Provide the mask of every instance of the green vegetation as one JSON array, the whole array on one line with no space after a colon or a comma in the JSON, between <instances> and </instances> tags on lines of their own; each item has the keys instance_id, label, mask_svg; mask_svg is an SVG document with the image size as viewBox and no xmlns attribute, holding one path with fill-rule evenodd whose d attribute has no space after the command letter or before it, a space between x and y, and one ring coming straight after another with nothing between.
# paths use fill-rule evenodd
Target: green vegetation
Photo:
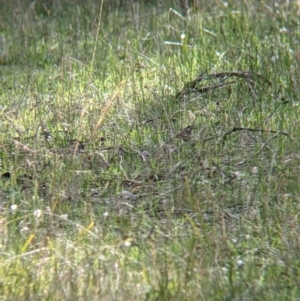
<instances>
[{"instance_id":1,"label":"green vegetation","mask_svg":"<svg viewBox=\"0 0 300 301\"><path fill-rule=\"evenodd\" d=\"M187 11L180 6L178 1L142 1L113 6L101 1L0 1L0 266L0 300L277 300L300 300L299 216L300 208L299 144L300 46L300 2L280 1L206 1L193 1L193 10Z\"/></svg>"}]
</instances>

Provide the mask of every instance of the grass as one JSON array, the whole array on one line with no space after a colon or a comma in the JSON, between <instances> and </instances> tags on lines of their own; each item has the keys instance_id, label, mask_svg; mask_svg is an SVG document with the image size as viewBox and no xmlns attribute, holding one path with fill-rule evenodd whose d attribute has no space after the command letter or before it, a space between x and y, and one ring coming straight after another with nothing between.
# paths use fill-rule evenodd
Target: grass
<instances>
[{"instance_id":1,"label":"grass","mask_svg":"<svg viewBox=\"0 0 300 301\"><path fill-rule=\"evenodd\" d=\"M87 1L32 3L11 1L2 5L0 28L0 124L1 211L0 220L0 295L2 300L289 300L299 300L299 146L299 63L299 2L216 2L202 6L196 0L197 8L190 12L182 11L178 1L128 3L116 8Z\"/></svg>"}]
</instances>

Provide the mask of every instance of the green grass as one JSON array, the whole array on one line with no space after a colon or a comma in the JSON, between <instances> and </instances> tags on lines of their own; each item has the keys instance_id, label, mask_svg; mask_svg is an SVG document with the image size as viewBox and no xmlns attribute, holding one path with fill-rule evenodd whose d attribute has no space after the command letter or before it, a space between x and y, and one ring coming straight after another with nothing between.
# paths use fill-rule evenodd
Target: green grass
<instances>
[{"instance_id":1,"label":"green grass","mask_svg":"<svg viewBox=\"0 0 300 301\"><path fill-rule=\"evenodd\" d=\"M0 172L0 233L0 300L300 300L299 225L299 144L300 40L298 4L279 1L275 3L233 1L228 4L219 0L207 6L194 1L199 6L186 15L177 1L127 3L121 8L92 2L45 1L44 5L10 1L0 9ZM189 85L200 73L204 78L193 87Z\"/></svg>"}]
</instances>

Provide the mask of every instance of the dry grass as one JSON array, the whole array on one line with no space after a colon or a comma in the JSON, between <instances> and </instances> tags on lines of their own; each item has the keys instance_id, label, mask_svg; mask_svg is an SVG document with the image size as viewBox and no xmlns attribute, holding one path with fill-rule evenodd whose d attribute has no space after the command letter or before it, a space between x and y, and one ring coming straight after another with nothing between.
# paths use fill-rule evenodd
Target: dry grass
<instances>
[{"instance_id":1,"label":"dry grass","mask_svg":"<svg viewBox=\"0 0 300 301\"><path fill-rule=\"evenodd\" d=\"M296 3L228 3L217 1L212 5L193 2L194 10L180 9L180 2L156 4L143 1L113 8L105 4L56 1L30 4L10 1L0 13L0 110L1 215L0 220L0 277L1 297L6 300L124 300L297 300L299 296L299 223L298 219L299 205L299 116L299 23Z\"/></svg>"}]
</instances>

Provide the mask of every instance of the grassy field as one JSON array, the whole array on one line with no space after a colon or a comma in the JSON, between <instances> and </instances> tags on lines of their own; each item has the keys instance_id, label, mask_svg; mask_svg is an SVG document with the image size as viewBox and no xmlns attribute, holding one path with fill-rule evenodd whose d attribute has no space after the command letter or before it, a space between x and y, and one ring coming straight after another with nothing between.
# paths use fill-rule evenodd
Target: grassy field
<instances>
[{"instance_id":1,"label":"grassy field","mask_svg":"<svg viewBox=\"0 0 300 301\"><path fill-rule=\"evenodd\" d=\"M300 1L206 1L193 1L192 9L188 10L175 1L151 1L127 2L114 7L105 1L14 1L0 1L0 294L0 300L237 300L300 300L300 140L300 20Z\"/></svg>"}]
</instances>

